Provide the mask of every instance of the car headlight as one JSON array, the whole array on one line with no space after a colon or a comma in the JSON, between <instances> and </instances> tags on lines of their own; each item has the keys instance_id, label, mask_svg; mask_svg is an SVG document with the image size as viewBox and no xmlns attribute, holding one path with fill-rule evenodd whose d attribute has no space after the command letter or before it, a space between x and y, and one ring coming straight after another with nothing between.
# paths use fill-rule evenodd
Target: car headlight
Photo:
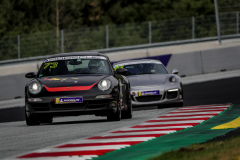
<instances>
[{"instance_id":1,"label":"car headlight","mask_svg":"<svg viewBox=\"0 0 240 160\"><path fill-rule=\"evenodd\" d=\"M172 84L177 84L178 83L178 79L174 76L172 76L169 78L169 82Z\"/></svg>"},{"instance_id":2,"label":"car headlight","mask_svg":"<svg viewBox=\"0 0 240 160\"><path fill-rule=\"evenodd\" d=\"M104 91L108 90L111 86L111 82L108 80L101 80L98 84L98 88L103 91Z\"/></svg>"},{"instance_id":3,"label":"car headlight","mask_svg":"<svg viewBox=\"0 0 240 160\"><path fill-rule=\"evenodd\" d=\"M30 84L29 87L29 91L30 93L35 95L39 93L40 92L42 88L40 84L41 83L35 82L34 82Z\"/></svg>"}]
</instances>

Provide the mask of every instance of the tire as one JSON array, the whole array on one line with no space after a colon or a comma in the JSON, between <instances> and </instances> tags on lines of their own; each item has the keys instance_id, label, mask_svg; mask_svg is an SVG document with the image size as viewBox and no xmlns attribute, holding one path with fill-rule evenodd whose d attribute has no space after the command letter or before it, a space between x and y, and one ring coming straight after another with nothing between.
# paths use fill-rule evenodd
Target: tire
<instances>
[{"instance_id":1,"label":"tire","mask_svg":"<svg viewBox=\"0 0 240 160\"><path fill-rule=\"evenodd\" d=\"M28 117L26 113L26 110L25 113L26 124L29 126L39 125L40 123L40 121L36 118Z\"/></svg>"},{"instance_id":2,"label":"tire","mask_svg":"<svg viewBox=\"0 0 240 160\"><path fill-rule=\"evenodd\" d=\"M132 106L131 99L129 99L128 106L128 110L123 112L122 114L122 118L125 119L131 119L132 117Z\"/></svg>"},{"instance_id":3,"label":"tire","mask_svg":"<svg viewBox=\"0 0 240 160\"><path fill-rule=\"evenodd\" d=\"M107 120L110 121L120 121L121 119L121 113L120 104L118 104L117 112L110 115L107 115Z\"/></svg>"}]
</instances>

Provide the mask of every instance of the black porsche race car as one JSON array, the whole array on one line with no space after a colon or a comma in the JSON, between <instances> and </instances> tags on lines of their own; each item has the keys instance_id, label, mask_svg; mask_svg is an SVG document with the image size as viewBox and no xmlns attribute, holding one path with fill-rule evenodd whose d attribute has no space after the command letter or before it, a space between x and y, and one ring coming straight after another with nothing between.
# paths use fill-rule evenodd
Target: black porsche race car
<instances>
[{"instance_id":1,"label":"black porsche race car","mask_svg":"<svg viewBox=\"0 0 240 160\"><path fill-rule=\"evenodd\" d=\"M111 121L114 120L118 121L122 118L132 118L132 109L129 80L123 76L128 71L125 69L116 70L115 72L107 56L103 54L90 52L84 53L66 53L53 55L45 60L41 66L37 74L33 72L25 74L25 78L34 78L26 84L25 91L25 107L26 125L38 125L41 123L52 123L54 116L67 116L88 115L92 114L98 116L107 116L107 119Z\"/></svg>"}]
</instances>

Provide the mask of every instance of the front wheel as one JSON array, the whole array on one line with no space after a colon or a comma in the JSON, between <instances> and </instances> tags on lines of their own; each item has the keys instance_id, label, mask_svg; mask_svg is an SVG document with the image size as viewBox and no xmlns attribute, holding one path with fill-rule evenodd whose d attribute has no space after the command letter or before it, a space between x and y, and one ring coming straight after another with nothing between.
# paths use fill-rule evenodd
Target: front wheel
<instances>
[{"instance_id":1,"label":"front wheel","mask_svg":"<svg viewBox=\"0 0 240 160\"><path fill-rule=\"evenodd\" d=\"M120 104L118 104L117 111L116 113L111 114L107 116L107 120L110 121L120 121L121 119L121 113Z\"/></svg>"}]
</instances>

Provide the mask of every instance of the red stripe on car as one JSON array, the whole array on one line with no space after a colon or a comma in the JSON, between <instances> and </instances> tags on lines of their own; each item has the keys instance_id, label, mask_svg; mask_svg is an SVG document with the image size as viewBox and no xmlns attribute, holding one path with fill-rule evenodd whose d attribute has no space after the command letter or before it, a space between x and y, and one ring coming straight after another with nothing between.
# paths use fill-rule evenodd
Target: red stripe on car
<instances>
[{"instance_id":1,"label":"red stripe on car","mask_svg":"<svg viewBox=\"0 0 240 160\"><path fill-rule=\"evenodd\" d=\"M98 83L98 81L92 85L88 86L77 86L63 87L51 87L53 88L49 87L48 87L44 85L44 87L48 90L46 91L53 92L68 91L72 91L85 90L90 90L94 85Z\"/></svg>"}]
</instances>

